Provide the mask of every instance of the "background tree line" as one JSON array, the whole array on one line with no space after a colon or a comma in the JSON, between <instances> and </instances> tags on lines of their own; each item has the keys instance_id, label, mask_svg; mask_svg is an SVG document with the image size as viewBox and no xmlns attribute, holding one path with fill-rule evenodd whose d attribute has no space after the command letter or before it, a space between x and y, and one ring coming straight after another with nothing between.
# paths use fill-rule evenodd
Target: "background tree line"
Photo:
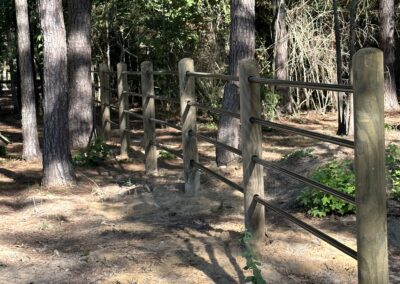
<instances>
[{"instance_id":1,"label":"background tree line","mask_svg":"<svg viewBox=\"0 0 400 284\"><path fill-rule=\"evenodd\" d=\"M90 68L106 61L111 69L119 62L124 61L130 70L138 70L141 61L152 60L156 69L176 70L178 60L184 57L194 58L197 70L233 74L237 72L237 63L240 58L255 57L261 66L263 76L301 81L351 83L351 57L354 51L367 46L379 47L385 51L386 89L386 110L399 110L398 98L400 83L400 42L398 32L400 25L400 5L398 0L263 0L259 1L249 0L155 0L119 1L83 0L2 0L0 11L0 63L3 69L8 69L19 78L24 140L24 158L28 159L41 157L35 124L36 110L40 113L43 105L44 139L42 144L45 170L51 177L48 182L56 178L60 183L74 181L74 175L70 160L70 147L79 148L86 146L93 126L92 99ZM282 88L264 88L262 92L264 100L263 106L265 116L272 119L281 114L294 114L306 110L316 110L322 113L339 110L339 120L346 115L345 129L339 130L339 134L347 134L351 128L351 97L329 92ZM207 82L197 82L200 101L234 111L238 109L237 87L233 81L225 85L220 81ZM239 124L228 118L222 117L219 126L218 140L238 148ZM174 95L177 89L173 82L160 80L157 87L163 94ZM237 158L217 148L217 160L219 164L226 164ZM42 89L35 84L37 80L43 83ZM60 38L53 38L55 32Z\"/></svg>"}]
</instances>

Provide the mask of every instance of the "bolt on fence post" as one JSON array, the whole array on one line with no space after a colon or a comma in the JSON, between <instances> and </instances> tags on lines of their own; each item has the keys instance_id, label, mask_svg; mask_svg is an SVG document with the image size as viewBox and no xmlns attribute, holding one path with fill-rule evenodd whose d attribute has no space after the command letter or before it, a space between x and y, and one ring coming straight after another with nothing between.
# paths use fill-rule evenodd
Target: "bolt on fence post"
<instances>
[{"instance_id":1,"label":"bolt on fence post","mask_svg":"<svg viewBox=\"0 0 400 284\"><path fill-rule=\"evenodd\" d=\"M156 135L156 131L155 122L150 120L151 118L155 119L155 103L154 98L150 98L149 96L154 96L154 86L153 65L151 61L146 61L141 63L141 75L142 95L143 95L142 99L144 135L145 162L146 174L152 174L157 173L157 149L155 145Z\"/></svg>"},{"instance_id":2,"label":"bolt on fence post","mask_svg":"<svg viewBox=\"0 0 400 284\"><path fill-rule=\"evenodd\" d=\"M355 127L355 159L357 222L357 237L358 279L360 284L375 283L383 284L388 283L387 221L385 167L384 112L384 86L383 53L379 49L367 48L359 51L354 55L353 60L354 71L353 71Z\"/></svg>"},{"instance_id":3,"label":"bolt on fence post","mask_svg":"<svg viewBox=\"0 0 400 284\"><path fill-rule=\"evenodd\" d=\"M120 139L120 154L121 158L128 158L128 154L130 142L129 127L129 116L126 112L129 108L128 96L127 92L128 90L127 73L123 73L127 71L127 65L124 63L118 63L117 68L117 76L118 92L119 114Z\"/></svg>"},{"instance_id":4,"label":"bolt on fence post","mask_svg":"<svg viewBox=\"0 0 400 284\"><path fill-rule=\"evenodd\" d=\"M109 90L110 86L109 71L108 65L105 63L101 63L99 67L100 87L101 110L102 126L102 135L103 139L108 140L110 137L111 130L110 117L110 105L109 107L110 99L110 95Z\"/></svg>"},{"instance_id":5,"label":"bolt on fence post","mask_svg":"<svg viewBox=\"0 0 400 284\"><path fill-rule=\"evenodd\" d=\"M240 107L241 123L241 134L243 173L244 199L245 219L245 227L252 235L255 241L263 240L265 233L265 207L258 203L252 198L256 195L264 198L264 186L263 167L253 162L253 157L256 156L262 159L262 130L260 125L252 123L250 120L252 117L257 118L261 118L261 108L260 85L256 83L250 83L248 79L251 76L259 76L259 68L256 62L250 59L246 59L239 62Z\"/></svg>"},{"instance_id":6,"label":"bolt on fence post","mask_svg":"<svg viewBox=\"0 0 400 284\"><path fill-rule=\"evenodd\" d=\"M198 191L200 184L200 174L193 166L191 160L198 162L198 158L197 139L195 135L191 135L192 133L196 133L197 115L197 107L192 107L188 104L189 102L196 103L195 85L195 81L193 77L188 77L186 72L194 72L194 61L189 58L185 58L179 61L179 76L180 98L182 133L182 141L185 185L185 192L189 195L195 195Z\"/></svg>"}]
</instances>

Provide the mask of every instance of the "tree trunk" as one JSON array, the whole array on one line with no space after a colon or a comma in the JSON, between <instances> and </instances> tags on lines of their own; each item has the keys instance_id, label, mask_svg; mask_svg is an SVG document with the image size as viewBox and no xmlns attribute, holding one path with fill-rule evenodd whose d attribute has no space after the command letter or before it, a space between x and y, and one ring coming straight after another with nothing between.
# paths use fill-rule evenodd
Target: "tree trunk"
<instances>
[{"instance_id":1,"label":"tree trunk","mask_svg":"<svg viewBox=\"0 0 400 284\"><path fill-rule=\"evenodd\" d=\"M69 129L72 148L85 148L88 144L93 125L93 105L91 75L91 45L90 40L91 26L90 22L91 18L91 0L69 0L68 5L68 68L69 84L68 88L69 94Z\"/></svg>"},{"instance_id":2,"label":"tree trunk","mask_svg":"<svg viewBox=\"0 0 400 284\"><path fill-rule=\"evenodd\" d=\"M286 7L285 0L276 0L275 8L276 6L275 27L275 57L274 55L275 63L275 75L276 79L283 80L288 80L288 61L289 57L288 48L288 28L286 22ZM281 111L282 113L293 114L293 103L291 95L289 92L289 88L284 86L276 86L276 91L282 98Z\"/></svg>"},{"instance_id":3,"label":"tree trunk","mask_svg":"<svg viewBox=\"0 0 400 284\"><path fill-rule=\"evenodd\" d=\"M231 0L231 13L230 36L229 67L229 73L238 77L238 64L241 59L254 58L255 50L255 0ZM240 120L227 116L221 116L218 133L218 141L236 148L239 148L239 142ZM223 108L229 111L238 112L239 108L239 93L238 82L230 82L224 87ZM237 160L238 156L217 146L216 155L218 165L225 165Z\"/></svg>"},{"instance_id":4,"label":"tree trunk","mask_svg":"<svg viewBox=\"0 0 400 284\"><path fill-rule=\"evenodd\" d=\"M384 53L385 77L385 111L394 111L400 109L396 93L395 66L395 29L395 12L394 0L381 0L379 4L380 6L379 14L380 18L380 46Z\"/></svg>"},{"instance_id":5,"label":"tree trunk","mask_svg":"<svg viewBox=\"0 0 400 284\"><path fill-rule=\"evenodd\" d=\"M66 35L62 7L62 0L40 0L39 4L40 20L43 32L44 42L43 58L44 64L44 128L43 159L43 176L42 183L43 187L68 186L75 182L75 177L72 162L69 143L68 112L67 77L67 52Z\"/></svg>"},{"instance_id":6,"label":"tree trunk","mask_svg":"<svg viewBox=\"0 0 400 284\"><path fill-rule=\"evenodd\" d=\"M35 90L31 48L29 24L28 5L27 0L15 0L16 17L17 25L18 51L19 63L20 83L22 106L22 125L23 149L22 158L28 161L39 159L41 159L41 154L38 137L36 111L35 98Z\"/></svg>"}]
</instances>

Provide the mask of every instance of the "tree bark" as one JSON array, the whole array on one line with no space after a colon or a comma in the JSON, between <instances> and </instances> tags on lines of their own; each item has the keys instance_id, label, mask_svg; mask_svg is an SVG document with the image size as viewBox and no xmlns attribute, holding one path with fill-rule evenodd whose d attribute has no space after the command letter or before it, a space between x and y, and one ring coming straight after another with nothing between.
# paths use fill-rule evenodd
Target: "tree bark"
<instances>
[{"instance_id":1,"label":"tree bark","mask_svg":"<svg viewBox=\"0 0 400 284\"><path fill-rule=\"evenodd\" d=\"M231 0L230 46L229 57L229 73L238 77L238 67L239 61L243 59L254 58L255 50L255 0ZM218 135L218 141L236 148L239 148L239 142L240 120L227 116L221 116L219 124ZM239 91L238 82L232 82L225 85L223 101L222 105L224 109L234 112L238 112L239 108ZM237 160L238 156L224 149L217 147L216 154L217 165L226 165Z\"/></svg>"},{"instance_id":2,"label":"tree bark","mask_svg":"<svg viewBox=\"0 0 400 284\"><path fill-rule=\"evenodd\" d=\"M69 141L68 114L67 75L67 52L66 35L62 7L62 0L40 0L39 5L40 21L44 39L44 51L43 49L44 63L44 132L43 155L43 175L42 184L44 187L65 186L71 186L75 181L75 176L72 164Z\"/></svg>"},{"instance_id":3,"label":"tree bark","mask_svg":"<svg viewBox=\"0 0 400 284\"><path fill-rule=\"evenodd\" d=\"M33 70L29 23L28 5L27 0L15 0L16 17L17 25L17 31L19 66L19 72L22 106L22 125L23 149L22 158L29 161L41 159L41 154L38 137L36 111L35 96L34 74Z\"/></svg>"},{"instance_id":4,"label":"tree bark","mask_svg":"<svg viewBox=\"0 0 400 284\"><path fill-rule=\"evenodd\" d=\"M380 30L380 46L384 53L385 79L385 111L395 111L400 109L400 106L397 97L396 90L395 63L396 59L395 54L395 9L394 0L380 0L379 4Z\"/></svg>"},{"instance_id":5,"label":"tree bark","mask_svg":"<svg viewBox=\"0 0 400 284\"><path fill-rule=\"evenodd\" d=\"M286 22L286 7L285 0L275 0L276 13L275 20L275 54L274 58L275 62L275 75L276 79L283 80L288 80L288 62L289 58L288 47L288 28ZM293 103L291 95L288 87L280 86L276 86L276 91L282 98L281 111L282 113L293 114Z\"/></svg>"},{"instance_id":6,"label":"tree bark","mask_svg":"<svg viewBox=\"0 0 400 284\"><path fill-rule=\"evenodd\" d=\"M91 78L91 44L90 40L91 28L91 0L68 0L68 68L69 84L68 88L69 96L69 128L72 148L85 148L88 144L93 124L93 104Z\"/></svg>"}]
</instances>

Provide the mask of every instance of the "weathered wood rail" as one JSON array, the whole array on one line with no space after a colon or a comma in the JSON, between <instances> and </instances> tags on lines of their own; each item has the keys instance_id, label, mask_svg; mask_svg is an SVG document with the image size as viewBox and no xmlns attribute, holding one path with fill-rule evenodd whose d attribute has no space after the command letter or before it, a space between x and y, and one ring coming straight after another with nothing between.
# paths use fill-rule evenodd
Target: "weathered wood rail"
<instances>
[{"instance_id":1,"label":"weathered wood rail","mask_svg":"<svg viewBox=\"0 0 400 284\"><path fill-rule=\"evenodd\" d=\"M200 184L199 174L202 172L220 180L235 189L244 193L245 224L247 230L251 232L257 242L265 237L265 209L268 209L289 220L358 261L358 283L388 283L387 218L385 185L383 83L383 54L379 49L361 49L353 58L354 74L354 86L276 80L260 77L258 64L252 60L240 61L239 76L195 72L193 60L185 58L179 61L179 72L154 71L151 62L142 62L141 71L126 71L126 64L118 63L117 74L118 89L110 89L109 76L111 72L104 63L99 67L100 86L93 86L100 90L101 101L95 101L101 104L102 122L102 136L109 138L111 129L110 108L119 112L119 124L121 139L121 154L125 156L129 153L130 116L143 120L145 160L146 173L150 174L157 171L157 160L156 147L168 151L183 159L185 183L185 192L190 195L194 195L198 192ZM260 84L287 86L293 88L304 88L353 93L355 114L355 142L341 138L329 136L268 121L261 119ZM262 158L262 125L353 149L355 154L356 198L307 178L272 164ZM347 246L268 202L264 195L264 167L276 171L357 206L357 251ZM240 82L240 113L234 113L202 105L196 102L195 78L216 79ZM197 139L217 145L242 156L243 170L243 184L237 184L200 164L198 160ZM242 149L236 149L204 135L197 133L196 118L197 109L203 109L217 114L228 115L241 120L241 131ZM154 75L179 76L180 100L154 95ZM182 132L182 151L173 150L156 142L155 125L164 125L172 127ZM180 104L181 112L181 127L156 118L155 100L164 100ZM141 76L142 94L130 92L128 88L128 76ZM129 110L128 96L142 97L142 115ZM110 106L110 94L113 90L118 93L118 106Z\"/></svg>"}]
</instances>

